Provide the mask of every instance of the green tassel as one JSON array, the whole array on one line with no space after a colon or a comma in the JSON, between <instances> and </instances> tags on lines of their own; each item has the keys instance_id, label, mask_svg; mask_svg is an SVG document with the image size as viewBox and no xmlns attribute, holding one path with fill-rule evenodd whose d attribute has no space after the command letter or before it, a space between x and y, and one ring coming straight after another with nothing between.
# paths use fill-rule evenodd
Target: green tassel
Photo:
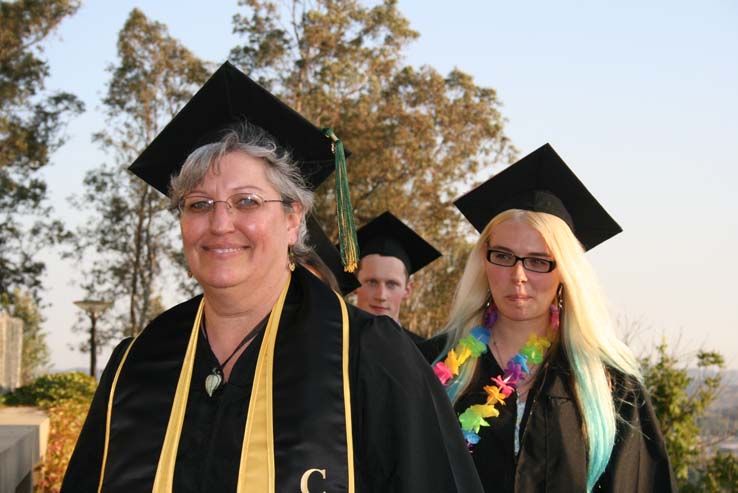
<instances>
[{"instance_id":1,"label":"green tassel","mask_svg":"<svg viewBox=\"0 0 738 493\"><path fill-rule=\"evenodd\" d=\"M323 133L333 141L333 150L335 157L336 179L335 192L340 252L344 270L348 272L353 272L358 268L359 253L356 232L348 182L346 162L343 144L330 128L326 128Z\"/></svg>"}]
</instances>

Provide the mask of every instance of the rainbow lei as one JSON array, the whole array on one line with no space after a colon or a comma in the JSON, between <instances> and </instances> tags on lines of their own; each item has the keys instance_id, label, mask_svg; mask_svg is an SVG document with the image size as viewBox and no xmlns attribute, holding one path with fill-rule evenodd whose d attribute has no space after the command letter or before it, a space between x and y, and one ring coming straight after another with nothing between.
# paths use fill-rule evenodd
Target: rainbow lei
<instances>
[{"instance_id":1,"label":"rainbow lei","mask_svg":"<svg viewBox=\"0 0 738 493\"><path fill-rule=\"evenodd\" d=\"M505 404L505 400L515 391L517 387L530 373L529 364L539 364L543 361L546 351L551 345L551 339L545 336L541 337L531 334L523 348L508 362L502 375L490 378L493 384L482 387L487 395L486 403L469 406L458 418L468 447L471 448L479 442L480 438L478 434L481 427L490 426L485 418L500 416L497 406ZM490 338L490 329L498 317L494 310L489 310L485 315L484 325L478 325L471 330L469 335L461 339L454 348L449 351L444 361L440 361L433 365L433 370L443 385L447 387L455 383L463 365L487 352ZM558 307L551 306L551 329L548 334L552 339L559 324Z\"/></svg>"}]
</instances>

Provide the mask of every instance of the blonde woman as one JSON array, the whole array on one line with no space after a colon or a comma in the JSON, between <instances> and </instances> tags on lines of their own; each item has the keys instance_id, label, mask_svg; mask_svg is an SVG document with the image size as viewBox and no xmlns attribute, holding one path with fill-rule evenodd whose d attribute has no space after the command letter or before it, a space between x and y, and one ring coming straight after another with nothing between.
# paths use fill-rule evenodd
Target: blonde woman
<instances>
[{"instance_id":1,"label":"blonde woman","mask_svg":"<svg viewBox=\"0 0 738 493\"><path fill-rule=\"evenodd\" d=\"M456 201L456 205L481 234L470 255L454 299L434 368L453 404L486 492L579 492L590 491L633 492L676 491L661 432L642 384L637 362L628 348L616 338L598 282L583 252L622 231L548 144L544 146Z\"/></svg>"}]
</instances>

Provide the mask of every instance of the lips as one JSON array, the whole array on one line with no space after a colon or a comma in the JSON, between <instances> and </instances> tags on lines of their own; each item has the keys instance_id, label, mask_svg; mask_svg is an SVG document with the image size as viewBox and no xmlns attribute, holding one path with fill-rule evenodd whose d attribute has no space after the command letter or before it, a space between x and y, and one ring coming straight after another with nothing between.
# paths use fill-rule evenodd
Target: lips
<instances>
[{"instance_id":1,"label":"lips","mask_svg":"<svg viewBox=\"0 0 738 493\"><path fill-rule=\"evenodd\" d=\"M377 306L373 305L369 305L372 310L378 312L384 312L389 310L389 308L385 307Z\"/></svg>"},{"instance_id":2,"label":"lips","mask_svg":"<svg viewBox=\"0 0 738 493\"><path fill-rule=\"evenodd\" d=\"M226 254L237 253L245 250L248 247L236 245L210 245L208 246L203 246L203 250L216 254L224 255Z\"/></svg>"}]
</instances>

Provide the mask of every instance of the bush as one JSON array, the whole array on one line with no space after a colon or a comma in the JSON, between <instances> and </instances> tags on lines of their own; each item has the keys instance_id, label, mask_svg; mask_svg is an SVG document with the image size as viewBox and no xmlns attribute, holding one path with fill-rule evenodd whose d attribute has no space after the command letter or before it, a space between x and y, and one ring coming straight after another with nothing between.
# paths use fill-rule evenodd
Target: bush
<instances>
[{"instance_id":1,"label":"bush","mask_svg":"<svg viewBox=\"0 0 738 493\"><path fill-rule=\"evenodd\" d=\"M97 385L95 378L82 373L60 373L41 376L30 384L19 388L4 396L4 404L11 406L34 406L44 409L50 418L50 425L47 449L40 480L34 491L42 493L55 493L59 492L65 471L83 424Z\"/></svg>"},{"instance_id":2,"label":"bush","mask_svg":"<svg viewBox=\"0 0 738 493\"><path fill-rule=\"evenodd\" d=\"M48 409L64 401L68 401L89 404L94 394L97 384L96 380L92 377L79 372L61 373L44 375L38 378L30 384L19 388L4 396L4 404L10 406L33 406Z\"/></svg>"},{"instance_id":3,"label":"bush","mask_svg":"<svg viewBox=\"0 0 738 493\"><path fill-rule=\"evenodd\" d=\"M47 409L50 421L49 439L41 479L36 486L36 493L58 493L67 467L86 416L89 406L89 402L77 402L70 400L65 400Z\"/></svg>"}]
</instances>

